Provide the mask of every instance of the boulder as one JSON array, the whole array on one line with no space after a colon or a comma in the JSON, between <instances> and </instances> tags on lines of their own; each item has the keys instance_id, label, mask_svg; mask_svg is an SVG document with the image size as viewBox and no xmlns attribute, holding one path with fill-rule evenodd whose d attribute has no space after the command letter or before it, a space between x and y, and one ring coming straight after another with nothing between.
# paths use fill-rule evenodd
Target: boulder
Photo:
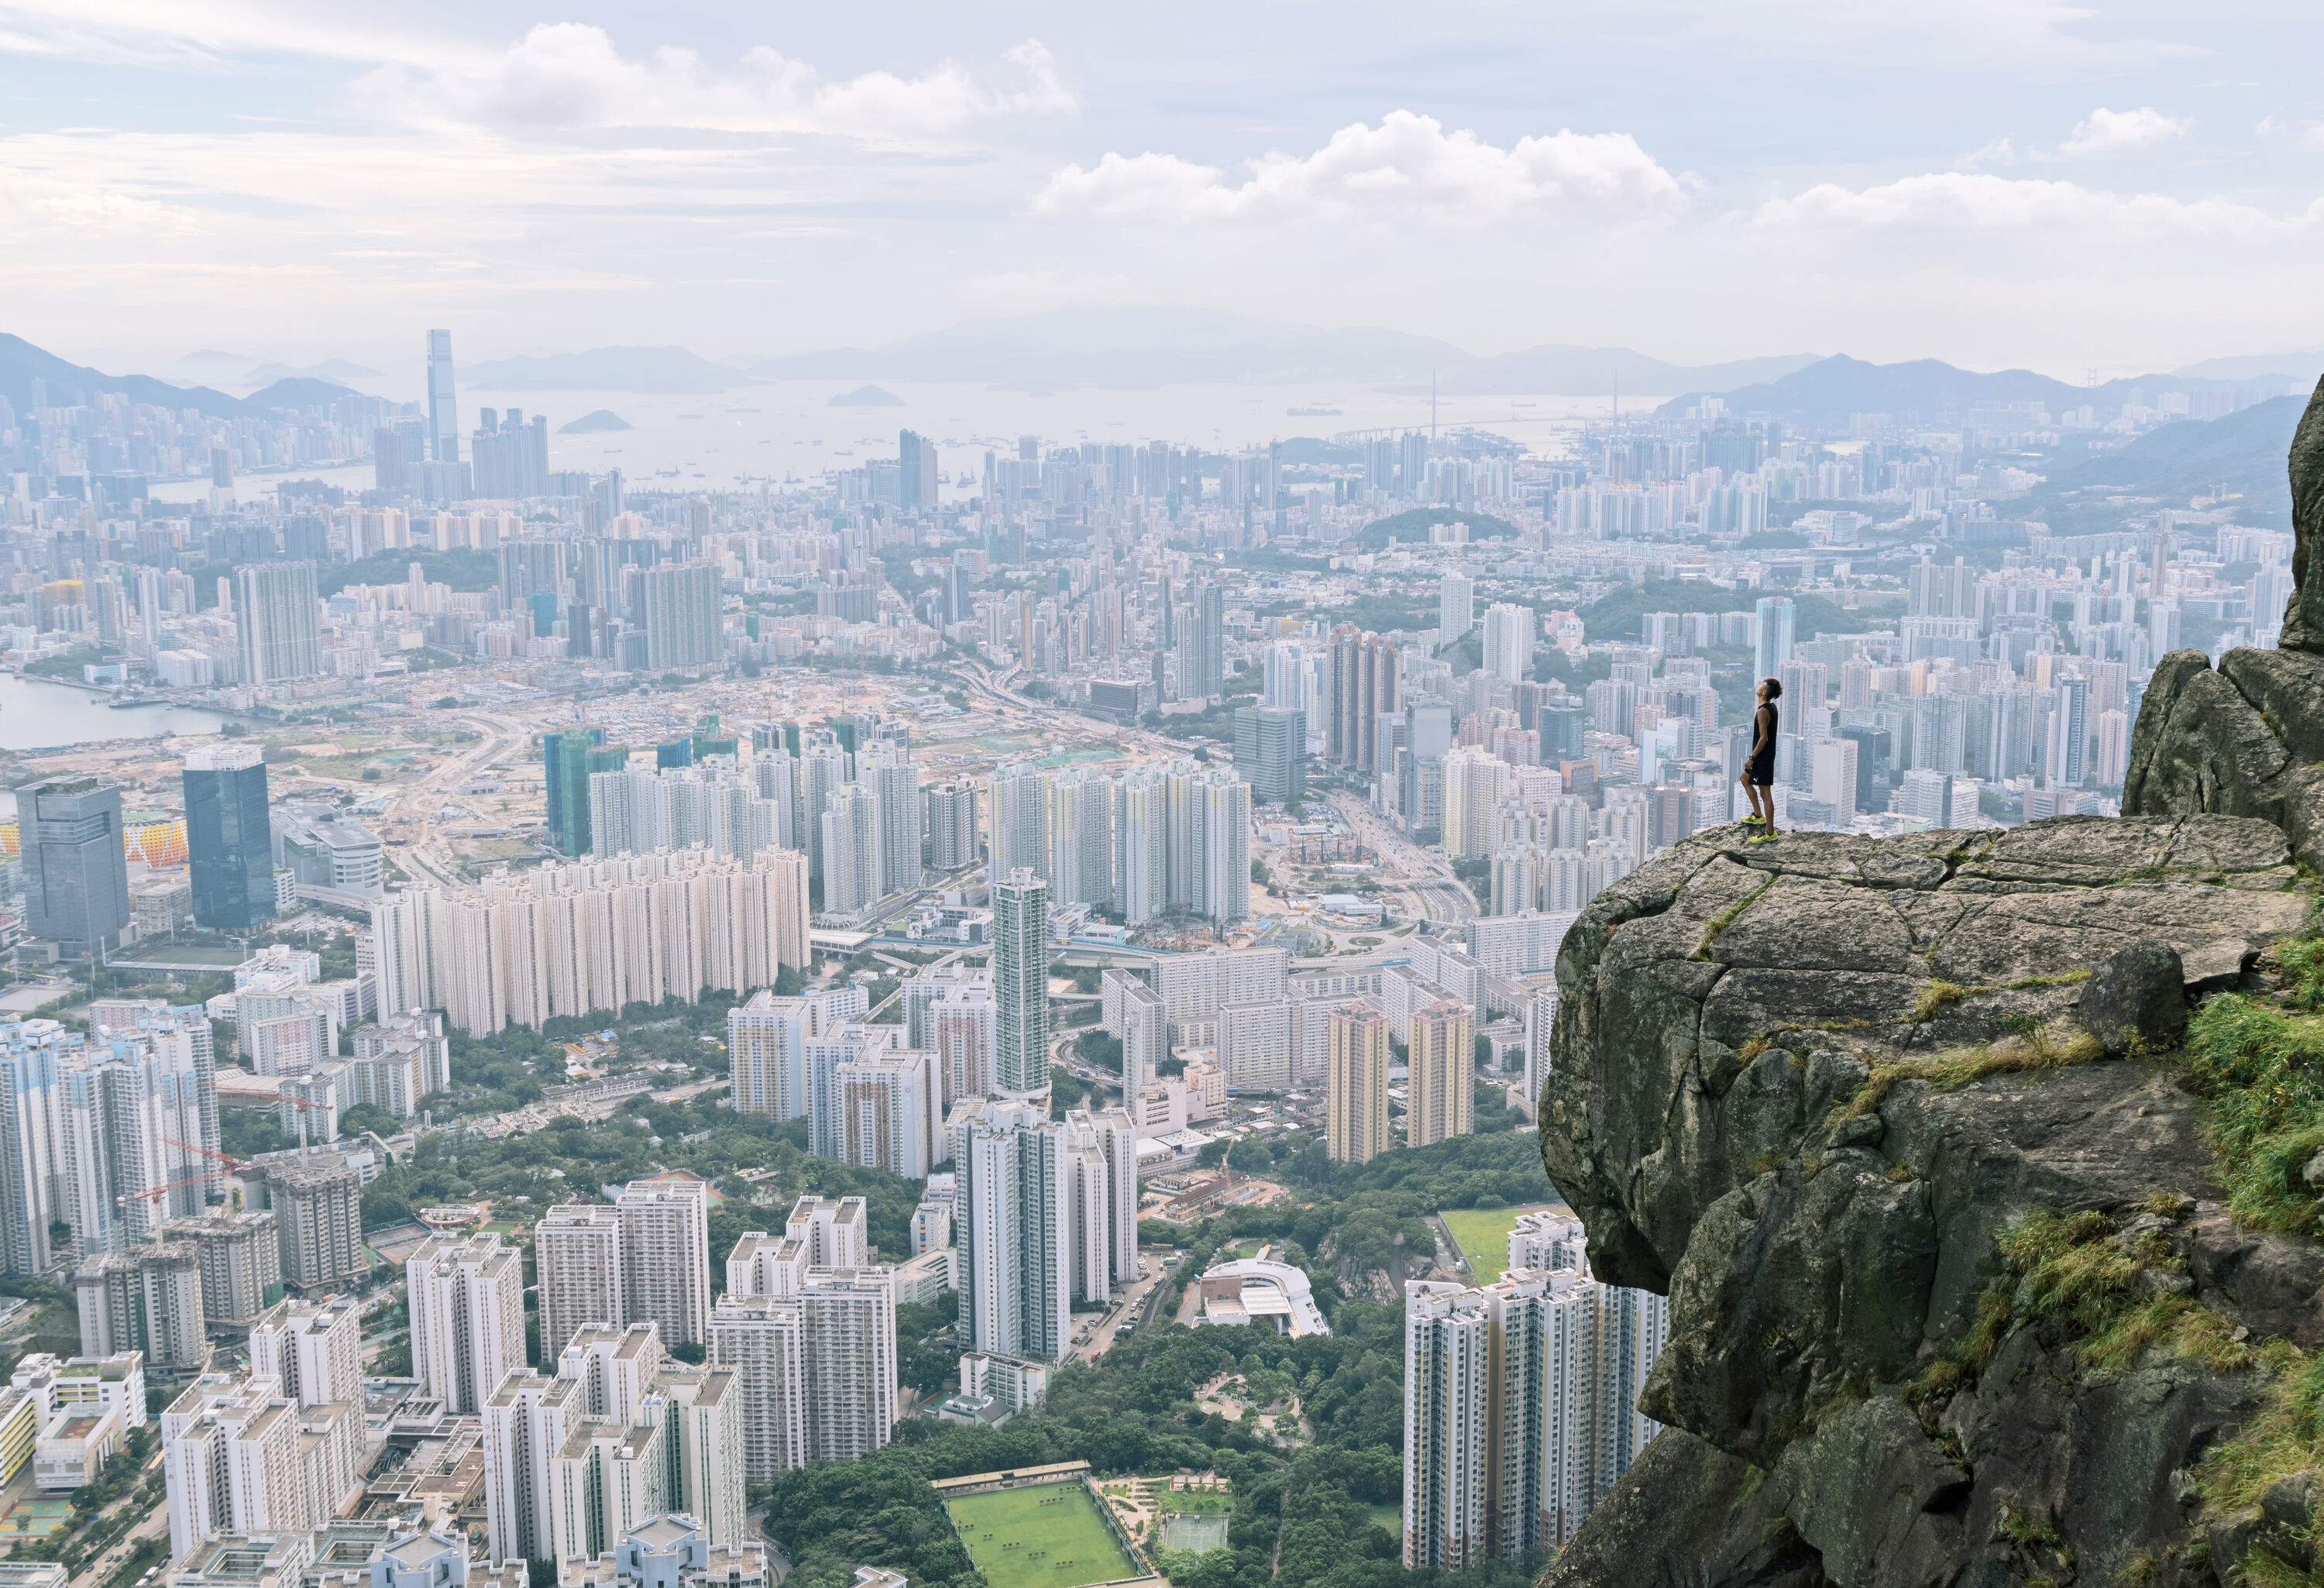
<instances>
[{"instance_id":1,"label":"boulder","mask_svg":"<svg viewBox=\"0 0 2324 1588\"><path fill-rule=\"evenodd\" d=\"M2184 968L2180 953L2167 943L2144 942L2121 949L2094 968L2079 1001L2077 1011L2085 1029L2098 1039L2109 1055L2163 1050L2178 1046L2188 1021Z\"/></svg>"}]
</instances>

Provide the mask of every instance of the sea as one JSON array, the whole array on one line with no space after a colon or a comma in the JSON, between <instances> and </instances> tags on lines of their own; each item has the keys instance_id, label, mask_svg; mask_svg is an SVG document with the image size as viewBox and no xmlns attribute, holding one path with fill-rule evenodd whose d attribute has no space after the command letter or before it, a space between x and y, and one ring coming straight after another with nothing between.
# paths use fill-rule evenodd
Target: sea
<instances>
[{"instance_id":1,"label":"sea","mask_svg":"<svg viewBox=\"0 0 2324 1588\"><path fill-rule=\"evenodd\" d=\"M1021 436L1038 437L1044 447L1168 442L1231 452L1279 439L1371 430L1475 428L1505 436L1538 457L1564 457L1583 424L1617 411L1613 397L1443 396L1432 403L1429 392L1264 384L1174 384L1139 389L1096 388L1033 391L971 383L880 383L896 405L834 406L832 398L856 389L853 382L787 381L758 383L716 393L669 395L604 392L459 392L461 432L472 431L483 407L548 415L551 469L601 473L618 468L632 490L732 490L762 484L813 485L827 475L896 456L897 431L908 428L935 439L948 499L970 495L985 451L1014 457ZM317 478L353 490L368 488L375 476L370 465L290 471L285 477ZM600 409L617 414L631 429L560 436L558 427ZM203 479L154 485L150 494L164 503L207 501L211 486ZM245 474L235 485L240 497L271 493L273 476ZM1648 407L1661 399L1624 396L1622 408Z\"/></svg>"}]
</instances>

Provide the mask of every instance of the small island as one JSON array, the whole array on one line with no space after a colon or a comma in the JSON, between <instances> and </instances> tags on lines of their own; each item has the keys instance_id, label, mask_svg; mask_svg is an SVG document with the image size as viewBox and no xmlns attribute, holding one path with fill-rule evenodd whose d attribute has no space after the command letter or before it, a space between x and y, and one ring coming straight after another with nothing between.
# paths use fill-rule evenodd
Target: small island
<instances>
[{"instance_id":1,"label":"small island","mask_svg":"<svg viewBox=\"0 0 2324 1588\"><path fill-rule=\"evenodd\" d=\"M890 407L905 406L904 400L876 385L866 384L848 392L835 395L829 400L829 406L865 406Z\"/></svg>"},{"instance_id":2,"label":"small island","mask_svg":"<svg viewBox=\"0 0 2324 1588\"><path fill-rule=\"evenodd\" d=\"M615 413L606 410L597 410L569 421L559 428L558 434L585 434L631 430L633 427Z\"/></svg>"}]
</instances>

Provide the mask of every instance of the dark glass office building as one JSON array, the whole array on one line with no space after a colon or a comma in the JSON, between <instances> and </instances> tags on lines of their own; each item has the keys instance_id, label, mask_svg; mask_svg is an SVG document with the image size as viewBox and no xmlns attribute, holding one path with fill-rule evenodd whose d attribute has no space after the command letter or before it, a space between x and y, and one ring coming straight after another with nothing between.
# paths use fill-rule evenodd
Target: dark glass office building
<instances>
[{"instance_id":1,"label":"dark glass office building","mask_svg":"<svg viewBox=\"0 0 2324 1588\"><path fill-rule=\"evenodd\" d=\"M197 924L216 930L240 931L261 926L275 915L272 851L266 772L260 746L251 743L226 742L198 748L187 756L182 773L193 912Z\"/></svg>"},{"instance_id":2,"label":"dark glass office building","mask_svg":"<svg viewBox=\"0 0 2324 1588\"><path fill-rule=\"evenodd\" d=\"M57 944L61 953L77 956L116 946L130 917L119 789L88 777L40 783L18 791L21 854L25 875L28 929L32 937Z\"/></svg>"}]
</instances>

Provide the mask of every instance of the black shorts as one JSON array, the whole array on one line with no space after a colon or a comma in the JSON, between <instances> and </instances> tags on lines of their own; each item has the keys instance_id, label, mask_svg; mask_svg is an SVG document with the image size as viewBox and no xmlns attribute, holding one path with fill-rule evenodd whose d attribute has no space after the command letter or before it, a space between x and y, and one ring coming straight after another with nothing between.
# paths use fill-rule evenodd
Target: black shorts
<instances>
[{"instance_id":1,"label":"black shorts","mask_svg":"<svg viewBox=\"0 0 2324 1588\"><path fill-rule=\"evenodd\" d=\"M1747 783L1762 788L1772 786L1775 769L1772 760L1763 762L1756 761L1747 764L1744 774L1744 780Z\"/></svg>"}]
</instances>

